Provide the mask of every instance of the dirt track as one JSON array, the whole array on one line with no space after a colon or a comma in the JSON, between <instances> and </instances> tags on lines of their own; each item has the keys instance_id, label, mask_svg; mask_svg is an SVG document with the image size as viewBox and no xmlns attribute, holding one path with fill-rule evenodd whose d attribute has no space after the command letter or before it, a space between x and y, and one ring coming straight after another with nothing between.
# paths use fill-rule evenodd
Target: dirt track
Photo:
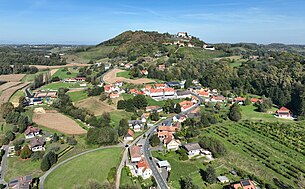
<instances>
[{"instance_id":1,"label":"dirt track","mask_svg":"<svg viewBox=\"0 0 305 189\"><path fill-rule=\"evenodd\" d=\"M34 113L33 116L33 122L48 128L53 129L66 134L75 135L85 134L87 131L79 126L75 121L64 115L60 113L56 112L47 112L45 113Z\"/></svg>"},{"instance_id":2,"label":"dirt track","mask_svg":"<svg viewBox=\"0 0 305 189\"><path fill-rule=\"evenodd\" d=\"M91 64L82 64L76 63L73 63L69 64L56 66L52 66L36 65L31 65L29 66L34 66L38 68L40 70L55 69L57 69L65 67L71 67L75 66L80 67L91 66Z\"/></svg>"},{"instance_id":3,"label":"dirt track","mask_svg":"<svg viewBox=\"0 0 305 189\"><path fill-rule=\"evenodd\" d=\"M129 79L122 77L117 77L117 73L124 72L124 70L118 69L114 69L110 71L106 74L104 76L103 80L107 83L115 83L117 81L122 81L127 83L138 84L154 83L155 81L151 79L143 78L136 79L132 80L134 79Z\"/></svg>"},{"instance_id":4,"label":"dirt track","mask_svg":"<svg viewBox=\"0 0 305 189\"><path fill-rule=\"evenodd\" d=\"M18 90L23 88L29 85L30 84L28 81L27 83L23 83L16 86L14 86L10 88L9 88L1 93L0 100L0 104L2 104L9 101L10 97Z\"/></svg>"},{"instance_id":5,"label":"dirt track","mask_svg":"<svg viewBox=\"0 0 305 189\"><path fill-rule=\"evenodd\" d=\"M0 75L0 81L15 82L17 82L21 80L26 74L10 74L8 75Z\"/></svg>"}]
</instances>

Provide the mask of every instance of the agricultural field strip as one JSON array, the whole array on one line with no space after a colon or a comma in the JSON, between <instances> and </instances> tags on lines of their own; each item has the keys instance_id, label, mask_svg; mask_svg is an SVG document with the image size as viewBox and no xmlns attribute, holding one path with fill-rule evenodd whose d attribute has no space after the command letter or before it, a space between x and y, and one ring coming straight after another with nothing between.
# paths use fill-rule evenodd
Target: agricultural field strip
<instances>
[{"instance_id":1,"label":"agricultural field strip","mask_svg":"<svg viewBox=\"0 0 305 189\"><path fill-rule=\"evenodd\" d=\"M1 96L0 97L0 104L3 103L8 102L10 98L17 90L21 89L30 84L31 83L23 83L21 84L20 84L16 86L10 88L2 92Z\"/></svg>"},{"instance_id":2,"label":"agricultural field strip","mask_svg":"<svg viewBox=\"0 0 305 189\"><path fill-rule=\"evenodd\" d=\"M8 82L6 83L5 83L1 85L0 86L0 91L3 91L9 88L19 85L21 82Z\"/></svg>"},{"instance_id":3,"label":"agricultural field strip","mask_svg":"<svg viewBox=\"0 0 305 189\"><path fill-rule=\"evenodd\" d=\"M289 162L285 161L281 163L285 164L279 166L283 166L288 169L289 169L289 171L285 170L281 169L281 170L289 172L290 175L288 175L281 173L281 175L287 178L288 176L290 180L290 178L291 174L295 179L296 177L295 173L297 170L295 169L298 168L294 165L291 165ZM252 134L251 139L256 137L258 141L256 141L255 142L260 144L261 147L264 147L263 146L269 150L272 150L273 154L277 153L277 155L272 157L278 159L278 160L274 161L279 165L282 159L278 157L280 156L277 150L278 149L271 149L273 148L274 145L270 145L272 148L270 148L260 142L257 142L262 139L261 136L258 140L257 136L256 136ZM265 149L256 149L252 146L249 146L246 141L244 141L243 146L249 151L253 154L255 154L255 152L264 151L264 156L267 156L269 159L268 153L271 154ZM249 139L249 135L234 134L237 135L238 140L232 141L228 140L228 142L232 143L233 145L242 141L241 137L247 137L247 135ZM251 133L251 131L245 129L243 126L239 125L238 131L236 128L230 127L236 130L235 131L236 133L240 133L241 129L245 131L245 133ZM228 130L224 129L226 127L222 127L222 132L221 131L221 129L218 129L215 133L222 137L227 137L222 134L218 134L226 131L228 132ZM265 136L262 136L265 143L267 141ZM265 158L260 155L256 155L261 159ZM268 164L269 163L263 162L262 163L267 166ZM299 168L299 170L298 171L303 172L305 171ZM274 162L270 163L275 167ZM226 134L228 134L235 135L231 133L233 132L229 133ZM295 160L291 158L291 162ZM271 169L275 171L272 166ZM255 151L254 151L250 149L255 149ZM245 149L241 149L244 151L245 151ZM251 144L253 141L252 139ZM297 164L297 162L294 163ZM294 172L290 172L290 171L292 171Z\"/></svg>"}]
</instances>

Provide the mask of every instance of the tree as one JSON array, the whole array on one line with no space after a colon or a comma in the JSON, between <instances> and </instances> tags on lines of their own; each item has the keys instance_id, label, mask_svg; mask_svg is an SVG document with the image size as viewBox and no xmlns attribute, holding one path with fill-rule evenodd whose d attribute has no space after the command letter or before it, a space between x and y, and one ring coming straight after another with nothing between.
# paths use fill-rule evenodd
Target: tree
<instances>
[{"instance_id":1,"label":"tree","mask_svg":"<svg viewBox=\"0 0 305 189\"><path fill-rule=\"evenodd\" d=\"M55 164L57 161L57 154L53 151L51 151L47 153L45 157L45 159L46 157L49 162L51 166Z\"/></svg>"},{"instance_id":2,"label":"tree","mask_svg":"<svg viewBox=\"0 0 305 189\"><path fill-rule=\"evenodd\" d=\"M188 176L184 178L182 178L180 179L180 183L181 189L196 189L199 187L195 185L194 186L192 179Z\"/></svg>"},{"instance_id":3,"label":"tree","mask_svg":"<svg viewBox=\"0 0 305 189\"><path fill-rule=\"evenodd\" d=\"M181 107L179 103L178 102L175 106L174 112L177 114L181 113Z\"/></svg>"},{"instance_id":4,"label":"tree","mask_svg":"<svg viewBox=\"0 0 305 189\"><path fill-rule=\"evenodd\" d=\"M32 154L32 152L29 147L30 146L26 145L22 148L20 155L21 158L24 159L30 158Z\"/></svg>"},{"instance_id":5,"label":"tree","mask_svg":"<svg viewBox=\"0 0 305 189\"><path fill-rule=\"evenodd\" d=\"M250 97L247 97L244 103L246 106L253 104L252 103L250 99Z\"/></svg>"},{"instance_id":6,"label":"tree","mask_svg":"<svg viewBox=\"0 0 305 189\"><path fill-rule=\"evenodd\" d=\"M158 121L159 119L159 115L157 111L153 111L150 115L150 119L153 121Z\"/></svg>"},{"instance_id":7,"label":"tree","mask_svg":"<svg viewBox=\"0 0 305 189\"><path fill-rule=\"evenodd\" d=\"M118 133L119 136L125 136L127 134L129 127L128 121L125 119L121 119L119 124Z\"/></svg>"},{"instance_id":8,"label":"tree","mask_svg":"<svg viewBox=\"0 0 305 189\"><path fill-rule=\"evenodd\" d=\"M186 81L184 85L184 89L188 89L192 84L192 79L186 79Z\"/></svg>"},{"instance_id":9,"label":"tree","mask_svg":"<svg viewBox=\"0 0 305 189\"><path fill-rule=\"evenodd\" d=\"M92 179L89 179L87 182L87 189L103 189L102 185L97 181Z\"/></svg>"},{"instance_id":10,"label":"tree","mask_svg":"<svg viewBox=\"0 0 305 189\"><path fill-rule=\"evenodd\" d=\"M56 134L58 133L54 133L53 138L52 136L52 141L55 142L57 142L59 139L58 135Z\"/></svg>"},{"instance_id":11,"label":"tree","mask_svg":"<svg viewBox=\"0 0 305 189\"><path fill-rule=\"evenodd\" d=\"M231 106L230 111L228 117L233 121L238 121L240 120L242 116L241 113L241 109L239 105L237 104L239 103L235 103Z\"/></svg>"},{"instance_id":12,"label":"tree","mask_svg":"<svg viewBox=\"0 0 305 189\"><path fill-rule=\"evenodd\" d=\"M119 100L117 104L117 109L126 109L127 104L125 100Z\"/></svg>"},{"instance_id":13,"label":"tree","mask_svg":"<svg viewBox=\"0 0 305 189\"><path fill-rule=\"evenodd\" d=\"M5 102L7 103L3 103L1 106L0 111L3 118L5 119L7 115L13 111L14 109L14 107L12 103L10 102Z\"/></svg>"},{"instance_id":14,"label":"tree","mask_svg":"<svg viewBox=\"0 0 305 189\"><path fill-rule=\"evenodd\" d=\"M160 140L157 134L153 135L152 135L149 141L150 145L153 147L155 147L159 145L160 144Z\"/></svg>"},{"instance_id":15,"label":"tree","mask_svg":"<svg viewBox=\"0 0 305 189\"><path fill-rule=\"evenodd\" d=\"M206 170L207 171L204 171L203 177L205 181L211 184L215 183L217 178L216 176L216 172L214 168L212 166L208 166Z\"/></svg>"},{"instance_id":16,"label":"tree","mask_svg":"<svg viewBox=\"0 0 305 189\"><path fill-rule=\"evenodd\" d=\"M136 95L133 99L133 103L136 108L141 109L145 108L148 104L146 97L143 95Z\"/></svg>"},{"instance_id":17,"label":"tree","mask_svg":"<svg viewBox=\"0 0 305 189\"><path fill-rule=\"evenodd\" d=\"M44 157L42 160L41 165L40 167L42 171L46 171L50 169L51 166L50 163L47 158Z\"/></svg>"}]
</instances>

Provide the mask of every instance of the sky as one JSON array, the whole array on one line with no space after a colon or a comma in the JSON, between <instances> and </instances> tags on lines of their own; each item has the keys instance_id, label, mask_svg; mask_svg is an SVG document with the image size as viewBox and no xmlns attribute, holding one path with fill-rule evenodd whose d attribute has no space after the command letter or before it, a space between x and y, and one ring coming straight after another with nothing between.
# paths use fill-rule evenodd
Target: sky
<instances>
[{"instance_id":1,"label":"sky","mask_svg":"<svg viewBox=\"0 0 305 189\"><path fill-rule=\"evenodd\" d=\"M210 43L226 43L249 42L266 44L271 43L300 44L305 44L305 0L174 0L113 0L109 1L101 0L0 0L0 43L34 43L39 44L50 43L73 44L96 44L113 37L127 30L139 30L164 32L168 32L174 34L180 31L185 31L194 36L198 37L204 41Z\"/></svg>"}]
</instances>

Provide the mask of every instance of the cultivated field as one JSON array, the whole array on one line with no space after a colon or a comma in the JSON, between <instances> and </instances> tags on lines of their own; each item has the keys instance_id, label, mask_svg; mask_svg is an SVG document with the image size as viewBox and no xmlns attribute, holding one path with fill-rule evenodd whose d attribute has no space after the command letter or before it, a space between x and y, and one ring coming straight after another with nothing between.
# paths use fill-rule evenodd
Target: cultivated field
<instances>
[{"instance_id":1,"label":"cultivated field","mask_svg":"<svg viewBox=\"0 0 305 189\"><path fill-rule=\"evenodd\" d=\"M117 73L124 72L126 71L119 69L114 69L112 70L106 74L105 75L103 79L106 83L115 83L117 81L123 81L127 83L138 84L143 84L156 82L154 80L145 78L136 79L132 80L134 79L129 79L122 77L117 77Z\"/></svg>"},{"instance_id":2,"label":"cultivated field","mask_svg":"<svg viewBox=\"0 0 305 189\"><path fill-rule=\"evenodd\" d=\"M0 104L2 104L9 101L10 97L18 90L23 88L29 85L31 83L23 83L16 86L12 86L14 87L9 88L1 93L0 98Z\"/></svg>"},{"instance_id":3,"label":"cultivated field","mask_svg":"<svg viewBox=\"0 0 305 189\"><path fill-rule=\"evenodd\" d=\"M112 167L117 167L120 161L122 149L120 148L112 148L110 149L105 149L97 151L78 157L59 167L46 178L45 188L50 189L62 189L73 188L77 186L87 186L88 180L93 179L102 184L107 181L107 177L109 172ZM64 181L62 181L64 174ZM97 174L91 174L95 172Z\"/></svg>"},{"instance_id":4,"label":"cultivated field","mask_svg":"<svg viewBox=\"0 0 305 189\"><path fill-rule=\"evenodd\" d=\"M71 63L69 64L63 65L53 66L37 65L31 65L29 66L34 66L38 68L40 70L53 69L57 69L65 67L74 67L72 66L82 67L91 66L91 64L83 64L75 63Z\"/></svg>"},{"instance_id":5,"label":"cultivated field","mask_svg":"<svg viewBox=\"0 0 305 189\"><path fill-rule=\"evenodd\" d=\"M0 85L0 91L3 91L7 89L20 84L20 82L6 82L8 83L4 83L3 85Z\"/></svg>"},{"instance_id":6,"label":"cultivated field","mask_svg":"<svg viewBox=\"0 0 305 189\"><path fill-rule=\"evenodd\" d=\"M93 115L101 115L105 112L112 112L118 110L115 107L115 106L110 105L105 102L100 101L99 98L100 97L92 97L76 102L75 106L82 108L84 108L93 113L95 114Z\"/></svg>"},{"instance_id":7,"label":"cultivated field","mask_svg":"<svg viewBox=\"0 0 305 189\"><path fill-rule=\"evenodd\" d=\"M86 133L86 130L85 130L78 125L75 121L64 115L55 111L46 111L46 113L36 113L36 111L33 115L33 122L34 122L45 127L53 129L66 134L77 135Z\"/></svg>"},{"instance_id":8,"label":"cultivated field","mask_svg":"<svg viewBox=\"0 0 305 189\"><path fill-rule=\"evenodd\" d=\"M26 74L10 74L8 75L0 75L0 81L15 82L17 82L21 80Z\"/></svg>"}]
</instances>

